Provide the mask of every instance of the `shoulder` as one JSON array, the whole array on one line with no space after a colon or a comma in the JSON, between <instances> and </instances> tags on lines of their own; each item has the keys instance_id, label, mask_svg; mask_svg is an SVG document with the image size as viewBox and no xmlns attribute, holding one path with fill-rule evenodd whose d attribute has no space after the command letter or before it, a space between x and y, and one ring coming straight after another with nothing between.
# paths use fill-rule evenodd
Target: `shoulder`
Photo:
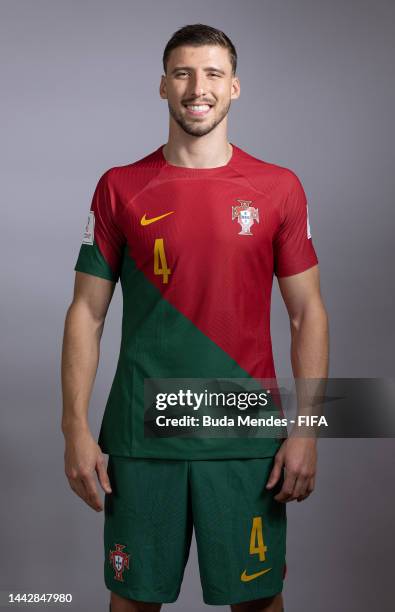
<instances>
[{"instance_id":1,"label":"shoulder","mask_svg":"<svg viewBox=\"0 0 395 612\"><path fill-rule=\"evenodd\" d=\"M293 192L292 191L301 187L301 182L295 171L288 167L268 161L253 155L238 147L237 148L237 166L240 172L247 176L247 178L257 186L268 188L279 189L285 194Z\"/></svg>"},{"instance_id":2,"label":"shoulder","mask_svg":"<svg viewBox=\"0 0 395 612\"><path fill-rule=\"evenodd\" d=\"M162 163L160 152L160 147L156 150L133 162L121 165L113 166L105 170L99 177L99 184L109 189L123 192L125 188L132 186L135 188L150 181L160 170Z\"/></svg>"}]
</instances>

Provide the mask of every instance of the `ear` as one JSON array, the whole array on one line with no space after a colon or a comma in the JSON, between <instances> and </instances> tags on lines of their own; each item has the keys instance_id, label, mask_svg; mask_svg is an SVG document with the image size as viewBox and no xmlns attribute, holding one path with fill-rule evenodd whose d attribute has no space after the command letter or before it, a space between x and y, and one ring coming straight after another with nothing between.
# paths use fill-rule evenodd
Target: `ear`
<instances>
[{"instance_id":1,"label":"ear","mask_svg":"<svg viewBox=\"0 0 395 612\"><path fill-rule=\"evenodd\" d=\"M231 95L231 99L238 99L240 95L240 82L238 77L237 76L232 78Z\"/></svg>"},{"instance_id":2,"label":"ear","mask_svg":"<svg viewBox=\"0 0 395 612\"><path fill-rule=\"evenodd\" d=\"M166 80L166 76L162 74L159 89L159 93L161 98L163 99L167 99L167 93Z\"/></svg>"}]
</instances>

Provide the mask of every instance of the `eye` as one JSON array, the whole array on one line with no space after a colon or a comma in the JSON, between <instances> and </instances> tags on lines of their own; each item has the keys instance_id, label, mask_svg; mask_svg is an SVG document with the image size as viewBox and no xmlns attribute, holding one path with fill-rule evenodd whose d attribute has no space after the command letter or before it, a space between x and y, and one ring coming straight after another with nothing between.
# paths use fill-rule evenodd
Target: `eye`
<instances>
[{"instance_id":1,"label":"eye","mask_svg":"<svg viewBox=\"0 0 395 612\"><path fill-rule=\"evenodd\" d=\"M176 78L181 77L187 76L188 73L185 71L181 71L183 72L177 72L176 74Z\"/></svg>"}]
</instances>

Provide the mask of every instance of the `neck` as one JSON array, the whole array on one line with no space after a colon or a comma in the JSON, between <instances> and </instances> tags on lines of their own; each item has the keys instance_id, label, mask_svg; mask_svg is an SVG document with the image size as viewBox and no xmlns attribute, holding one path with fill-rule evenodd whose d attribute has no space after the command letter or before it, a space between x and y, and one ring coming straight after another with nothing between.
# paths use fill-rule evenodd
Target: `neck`
<instances>
[{"instance_id":1,"label":"neck","mask_svg":"<svg viewBox=\"0 0 395 612\"><path fill-rule=\"evenodd\" d=\"M163 148L163 154L167 162L173 165L195 168L212 168L226 165L229 161L232 155L232 146L228 141L225 132L221 135L215 133L216 129L210 133L201 137L190 136L184 132L181 134L172 134L170 131L168 141Z\"/></svg>"}]
</instances>

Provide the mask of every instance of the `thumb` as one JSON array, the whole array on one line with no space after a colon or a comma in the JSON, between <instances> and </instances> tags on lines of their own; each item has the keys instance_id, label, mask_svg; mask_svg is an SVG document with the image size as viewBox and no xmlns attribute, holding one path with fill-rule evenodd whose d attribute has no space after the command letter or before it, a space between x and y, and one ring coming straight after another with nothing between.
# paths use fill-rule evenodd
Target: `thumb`
<instances>
[{"instance_id":1,"label":"thumb","mask_svg":"<svg viewBox=\"0 0 395 612\"><path fill-rule=\"evenodd\" d=\"M101 486L106 493L111 493L112 491L109 479L106 468L103 461L98 461L96 467L96 469L99 481Z\"/></svg>"},{"instance_id":2,"label":"thumb","mask_svg":"<svg viewBox=\"0 0 395 612\"><path fill-rule=\"evenodd\" d=\"M265 488L269 489L273 487L278 481L280 477L282 469L283 461L279 458L276 457L274 465L267 483Z\"/></svg>"}]
</instances>

